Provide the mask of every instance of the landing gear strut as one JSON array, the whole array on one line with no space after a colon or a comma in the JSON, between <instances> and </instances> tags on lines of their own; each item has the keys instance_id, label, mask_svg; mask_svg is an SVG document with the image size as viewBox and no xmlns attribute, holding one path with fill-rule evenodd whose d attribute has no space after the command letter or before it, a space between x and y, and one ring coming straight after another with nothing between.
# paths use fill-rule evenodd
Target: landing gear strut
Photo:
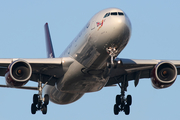
<instances>
[{"instance_id":1,"label":"landing gear strut","mask_svg":"<svg viewBox=\"0 0 180 120\"><path fill-rule=\"evenodd\" d=\"M129 115L130 111L130 107L132 103L132 96L131 95L127 95L126 99L125 96L125 91L127 91L128 81L126 80L126 76L124 76L124 79L122 83L121 81L121 86L119 83L118 85L120 86L121 90L121 94L116 96L116 102L114 106L114 114L117 115L120 113L118 112L125 111L123 112L127 115Z\"/></svg>"},{"instance_id":2,"label":"landing gear strut","mask_svg":"<svg viewBox=\"0 0 180 120\"><path fill-rule=\"evenodd\" d=\"M47 106L49 103L49 95L47 94L44 95L44 97L42 97L42 90L43 88L46 84L42 87L42 85L41 76L40 79L38 82L38 94L34 94L33 97L33 103L31 105L31 112L32 114L36 114L36 111L41 110L42 112L42 114L46 114L47 112Z\"/></svg>"},{"instance_id":3,"label":"landing gear strut","mask_svg":"<svg viewBox=\"0 0 180 120\"><path fill-rule=\"evenodd\" d=\"M107 67L110 68L116 68L117 67L117 63L118 62L114 61L114 59L117 53L117 51L115 47L108 47L110 48L106 48L107 53L109 54L110 58L109 62L107 62Z\"/></svg>"}]
</instances>

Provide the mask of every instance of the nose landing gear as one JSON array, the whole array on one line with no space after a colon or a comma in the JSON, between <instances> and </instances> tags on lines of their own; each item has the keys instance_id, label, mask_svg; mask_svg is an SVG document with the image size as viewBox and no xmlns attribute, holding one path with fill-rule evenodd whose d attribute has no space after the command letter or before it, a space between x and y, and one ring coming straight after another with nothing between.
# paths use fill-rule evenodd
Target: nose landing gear
<instances>
[{"instance_id":1,"label":"nose landing gear","mask_svg":"<svg viewBox=\"0 0 180 120\"><path fill-rule=\"evenodd\" d=\"M107 67L110 68L116 68L117 67L117 63L118 62L114 61L114 59L116 56L118 52L116 48L114 47L110 47L106 48L107 53L108 53L111 58L110 59L108 63L107 61Z\"/></svg>"}]
</instances>

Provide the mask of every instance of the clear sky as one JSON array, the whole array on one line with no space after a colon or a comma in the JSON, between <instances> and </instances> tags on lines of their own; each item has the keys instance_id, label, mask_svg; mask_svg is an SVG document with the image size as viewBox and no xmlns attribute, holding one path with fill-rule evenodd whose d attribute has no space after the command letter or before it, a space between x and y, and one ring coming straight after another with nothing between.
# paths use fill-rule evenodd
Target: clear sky
<instances>
[{"instance_id":1,"label":"clear sky","mask_svg":"<svg viewBox=\"0 0 180 120\"><path fill-rule=\"evenodd\" d=\"M131 20L132 26L132 35L129 43L125 49L120 53L119 58L146 59L165 59L180 60L180 36L180 0L106 0L42 0L0 0L0 51L0 58L46 58L46 50L44 38L44 26L45 22L48 22L54 47L55 55L58 57L61 53L73 39L93 15L103 9L111 7L116 7L124 10ZM66 105L57 105L51 102L48 106L48 111L47 115L42 115L42 112L37 112L35 116L31 114L30 109L32 101L32 95L38 91L20 90L14 89L0 88L1 95L0 98L0 120L7 120L17 119L22 120L30 120L34 119L41 120L76 120L128 120L171 120L169 119L180 120L180 93L180 77L177 77L176 81L170 88L159 90L153 88L150 79L142 79L137 87L135 89L133 82L129 82L128 92L125 94L131 94L133 98L133 102L131 108L131 112L129 116L124 115L124 113L120 113L117 117L113 113L113 106L115 103L115 97L120 91L119 87L104 87L101 91L92 93L85 94L79 101ZM1 76L0 81L1 84L5 84L5 79ZM28 85L36 86L36 83L29 82Z\"/></svg>"}]
</instances>

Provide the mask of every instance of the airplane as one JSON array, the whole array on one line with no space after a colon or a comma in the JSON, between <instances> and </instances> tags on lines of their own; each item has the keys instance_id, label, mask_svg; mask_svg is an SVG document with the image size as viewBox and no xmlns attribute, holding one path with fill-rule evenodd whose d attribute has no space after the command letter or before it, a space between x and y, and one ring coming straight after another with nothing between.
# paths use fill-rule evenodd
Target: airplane
<instances>
[{"instance_id":1,"label":"airplane","mask_svg":"<svg viewBox=\"0 0 180 120\"><path fill-rule=\"evenodd\" d=\"M169 87L173 84L180 73L180 60L145 60L135 59L117 58L120 52L125 48L129 41L131 36L131 23L126 13L120 9L116 8L109 8L101 11L94 15L59 57L55 57L49 29L48 23L45 24L45 33L47 53L47 58L35 59L26 59L18 58L0 59L0 76L5 76L6 85L0 85L0 87L15 88L22 89L37 90L38 94L33 94L33 102L31 105L31 113L35 115L37 111L42 111L43 115L47 113L47 105L49 104L49 100L54 103L59 104L67 104L75 102L82 97L85 93L98 91L105 87L118 85L121 91L115 98L114 112L115 116L124 111L125 115L130 115L130 107L132 104L132 95L125 95L128 86L128 82L134 80L134 85L137 86L141 78L151 78L152 86L157 89L161 89ZM33 81L37 83L37 87L25 86L29 81Z\"/></svg>"}]
</instances>

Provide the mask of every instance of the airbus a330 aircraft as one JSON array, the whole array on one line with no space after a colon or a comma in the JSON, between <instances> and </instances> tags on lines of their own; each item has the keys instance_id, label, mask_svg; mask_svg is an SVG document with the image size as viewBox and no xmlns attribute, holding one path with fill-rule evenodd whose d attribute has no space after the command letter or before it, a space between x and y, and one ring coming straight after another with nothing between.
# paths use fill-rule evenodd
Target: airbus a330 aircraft
<instances>
[{"instance_id":1,"label":"airbus a330 aircraft","mask_svg":"<svg viewBox=\"0 0 180 120\"><path fill-rule=\"evenodd\" d=\"M36 114L36 111L41 110L43 114L47 114L47 107L49 100L58 104L68 104L74 102L82 97L85 93L98 91L107 86L113 86L118 84L121 90L120 94L115 97L116 101L114 107L114 114L117 115L122 110L127 116L130 112L130 107L132 103L132 99L131 95L125 96L125 90L127 92L128 82L133 80L136 87L140 79L143 78L151 78L153 87L159 89L166 88L172 85L176 79L176 78L179 73L180 61L152 60L140 60L117 58L118 54L126 47L131 35L131 24L129 19L125 12L116 8L109 8L101 11L94 15L61 55L59 58L55 58L49 30L47 22L45 25L45 29L48 58L40 59L0 59L0 75L5 77L7 85L1 85L0 87L7 87L25 89L38 90L38 94L34 94L31 109L32 114ZM37 82L37 87L30 87L24 86L29 80ZM42 94L42 90L44 90L44 97Z\"/></svg>"}]
</instances>

